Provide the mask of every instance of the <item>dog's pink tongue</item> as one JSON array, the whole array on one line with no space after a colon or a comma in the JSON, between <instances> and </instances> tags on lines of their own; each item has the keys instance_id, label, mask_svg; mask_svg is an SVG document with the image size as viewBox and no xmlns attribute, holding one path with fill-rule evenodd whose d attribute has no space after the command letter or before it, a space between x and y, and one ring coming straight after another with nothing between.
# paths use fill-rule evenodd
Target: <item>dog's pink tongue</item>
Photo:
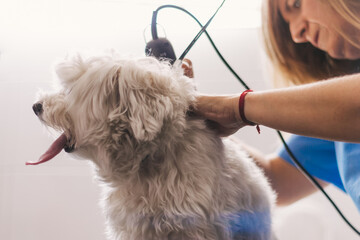
<instances>
[{"instance_id":1,"label":"dog's pink tongue","mask_svg":"<svg viewBox=\"0 0 360 240\"><path fill-rule=\"evenodd\" d=\"M48 161L55 157L58 153L60 153L62 149L63 149L67 142L67 138L65 134L63 133L60 137L55 140L55 141L45 153L41 156L37 162L26 162L26 165L37 165Z\"/></svg>"}]
</instances>

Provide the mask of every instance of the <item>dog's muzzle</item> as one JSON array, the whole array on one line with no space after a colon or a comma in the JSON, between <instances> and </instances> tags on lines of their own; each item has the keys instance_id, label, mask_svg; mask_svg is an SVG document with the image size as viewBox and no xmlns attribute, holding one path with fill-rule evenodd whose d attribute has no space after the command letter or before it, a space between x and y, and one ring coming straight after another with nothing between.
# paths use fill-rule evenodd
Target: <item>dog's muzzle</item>
<instances>
[{"instance_id":1,"label":"dog's muzzle","mask_svg":"<svg viewBox=\"0 0 360 240\"><path fill-rule=\"evenodd\" d=\"M70 153L74 151L75 149L75 143L70 139L72 138L68 136L64 133L58 137L46 152L42 155L40 157L38 161L32 161L26 162L26 165L37 165L48 161L55 157L56 155L60 153L63 148L65 152ZM32 108L35 114L40 118L41 118L41 114L44 112L42 103L38 102L34 104L33 104Z\"/></svg>"},{"instance_id":2,"label":"dog's muzzle","mask_svg":"<svg viewBox=\"0 0 360 240\"><path fill-rule=\"evenodd\" d=\"M37 116L40 116L43 112L43 107L42 103L38 102L38 103L33 104L32 108L34 112ZM71 138L67 140L67 142L64 147L65 152L70 153L74 151L75 149L75 144L72 144L71 142Z\"/></svg>"}]
</instances>

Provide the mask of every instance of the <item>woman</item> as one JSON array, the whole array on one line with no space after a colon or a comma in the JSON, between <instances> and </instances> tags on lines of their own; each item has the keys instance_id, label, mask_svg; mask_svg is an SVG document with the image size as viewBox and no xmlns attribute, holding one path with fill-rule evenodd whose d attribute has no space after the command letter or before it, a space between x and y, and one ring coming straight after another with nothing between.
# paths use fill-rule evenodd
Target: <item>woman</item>
<instances>
[{"instance_id":1,"label":"woman","mask_svg":"<svg viewBox=\"0 0 360 240\"><path fill-rule=\"evenodd\" d=\"M259 92L250 92L235 96L199 96L194 111L199 115L213 121L221 135L229 135L246 125L254 123L310 137L293 135L287 143L294 153L312 175L319 179L322 185L333 184L349 194L360 211L360 144L327 141L338 140L360 143L360 0L265 0L263 11L263 30L266 50L278 73L289 83L295 84L314 83L282 89ZM290 204L316 191L304 176L293 167L287 153L282 149L276 157L268 159L260 154L252 152L256 161L264 170L278 196L278 205ZM329 140L323 140L309 137L325 138Z\"/></svg>"}]
</instances>

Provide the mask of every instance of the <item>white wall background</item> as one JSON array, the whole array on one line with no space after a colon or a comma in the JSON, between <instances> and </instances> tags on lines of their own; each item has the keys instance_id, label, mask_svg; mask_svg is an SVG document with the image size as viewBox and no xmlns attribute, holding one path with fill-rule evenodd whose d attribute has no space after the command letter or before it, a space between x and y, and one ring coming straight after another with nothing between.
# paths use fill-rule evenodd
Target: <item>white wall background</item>
<instances>
[{"instance_id":1,"label":"white wall background","mask_svg":"<svg viewBox=\"0 0 360 240\"><path fill-rule=\"evenodd\" d=\"M34 115L31 107L36 98L36 94L39 89L47 91L52 89L52 77L51 66L55 59L65 56L72 49L115 49L125 54L144 55L144 30L149 24L153 10L163 4L179 4L194 13L202 22L206 22L221 1L212 1L191 0L183 1L106 0L0 0L0 153L0 239L13 240L52 240L75 239L98 240L104 239L104 221L98 202L100 191L92 176L91 169L86 162L73 159L67 153L61 153L54 161L35 167L25 166L26 161L35 160L47 149L53 138ZM250 5L245 5L250 1L228 0L208 30L219 49L234 68L253 89L258 90L269 88L270 84L259 34L259 1L253 0ZM278 209L275 215L275 227L280 240L297 239L320 240L357 239L320 194L315 195L289 207ZM244 89L227 70L217 57L204 35L191 50L187 57L193 60L198 88L201 92L219 94L239 93ZM179 56L198 31L198 26L184 13L173 10L162 10L159 14L159 20ZM273 130L262 127L262 134L258 135L254 128L245 128L236 135L247 143L258 148L265 153L270 153L276 150L280 144ZM333 188L329 188L331 193L349 218L358 228L360 221L359 214L348 197ZM145 38L150 39L146 29Z\"/></svg>"}]
</instances>

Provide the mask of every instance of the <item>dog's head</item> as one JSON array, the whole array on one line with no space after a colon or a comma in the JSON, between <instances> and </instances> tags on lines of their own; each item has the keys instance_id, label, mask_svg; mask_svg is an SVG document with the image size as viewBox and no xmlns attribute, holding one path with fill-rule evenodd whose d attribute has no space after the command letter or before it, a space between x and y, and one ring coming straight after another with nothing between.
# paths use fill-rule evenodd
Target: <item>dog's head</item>
<instances>
[{"instance_id":1,"label":"dog's head","mask_svg":"<svg viewBox=\"0 0 360 240\"><path fill-rule=\"evenodd\" d=\"M61 83L62 90L56 94L43 95L33 106L34 112L44 124L61 132L60 136L38 162L28 164L39 164L52 158L64 148L68 152L74 151L90 153L100 148L108 148L112 146L119 149L123 141L130 141L139 143L152 141L163 133L162 129L175 128L180 132L185 123L186 112L194 98L195 94L193 82L182 74L181 68L175 70L168 64L149 57L136 59L122 58L114 54L84 58L78 55L65 60L56 65L55 71Z\"/></svg>"}]
</instances>

